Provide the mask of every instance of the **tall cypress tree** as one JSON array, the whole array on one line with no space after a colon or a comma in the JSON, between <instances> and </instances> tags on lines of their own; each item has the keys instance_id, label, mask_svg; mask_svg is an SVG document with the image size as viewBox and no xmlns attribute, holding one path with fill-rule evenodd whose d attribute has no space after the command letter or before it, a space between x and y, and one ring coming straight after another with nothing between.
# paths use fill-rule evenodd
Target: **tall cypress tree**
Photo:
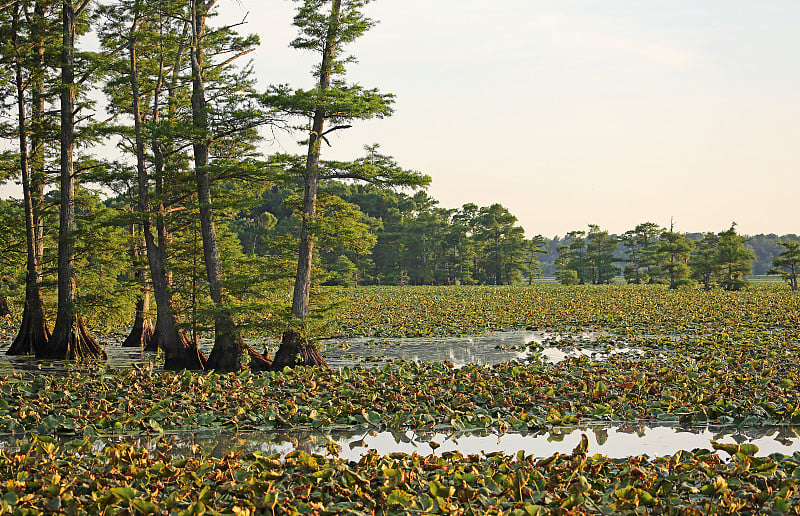
<instances>
[{"instance_id":1,"label":"tall cypress tree","mask_svg":"<svg viewBox=\"0 0 800 516\"><path fill-rule=\"evenodd\" d=\"M50 15L57 3L50 0L37 0L33 2L18 1L4 9L3 14L9 30L7 51L3 55L8 61L5 66L13 71L15 85L17 116L17 134L19 145L19 167L23 192L23 210L25 223L26 249L26 292L21 326L7 353L12 355L35 354L38 349L45 349L50 336L42 299L42 260L44 248L44 212L43 208L44 188L47 181L44 155L45 141L58 139L47 133L49 118L45 104L47 84L52 82L45 56L46 48L54 44L53 33L57 33Z\"/></svg>"},{"instance_id":2,"label":"tall cypress tree","mask_svg":"<svg viewBox=\"0 0 800 516\"><path fill-rule=\"evenodd\" d=\"M312 121L308 131L307 150L302 170L303 204L299 243L297 269L293 291L291 313L292 321L283 335L280 347L275 357L273 367L277 369L296 364L298 354L302 364L326 366L325 362L309 337L306 322L310 312L310 295L312 279L312 263L316 237L314 227L317 216L317 200L319 181L325 178L352 177L377 183L392 184L394 174L391 166L381 170L380 161L386 158L382 156L372 164L365 162L357 164L360 172L346 172L347 165L341 173L323 174L320 167L321 146L328 133L349 127L349 121L383 117L391 114L392 96L374 89L367 90L358 85L344 83L346 64L353 59L344 54L344 47L361 36L375 24L363 14L362 9L370 0L298 0L300 4L293 22L301 34L290 44L296 49L313 51L321 58L315 72L317 84L313 89L308 90L273 87L264 99L270 106ZM420 175L401 173L398 178L402 177L406 184L424 184L427 179Z\"/></svg>"},{"instance_id":3,"label":"tall cypress tree","mask_svg":"<svg viewBox=\"0 0 800 516\"><path fill-rule=\"evenodd\" d=\"M61 116L60 155L60 204L58 256L58 308L55 326L51 337L45 349L37 350L37 357L78 359L93 358L106 358L105 353L94 338L89 333L77 312L77 287L75 279L75 190L77 179L73 159L75 132L75 108L77 85L75 78L75 49L77 20L86 10L91 0L83 0L79 2L72 0L63 0L62 5L61 92L60 96Z\"/></svg>"},{"instance_id":4,"label":"tall cypress tree","mask_svg":"<svg viewBox=\"0 0 800 516\"><path fill-rule=\"evenodd\" d=\"M687 240L684 234L671 231L666 231L661 234L659 241L659 253L662 257L664 273L669 282L669 287L673 289L690 286L694 283L690 280L691 270L687 263L694 244L691 240Z\"/></svg>"},{"instance_id":5,"label":"tall cypress tree","mask_svg":"<svg viewBox=\"0 0 800 516\"><path fill-rule=\"evenodd\" d=\"M750 274L752 262L755 258L754 254L744 246L745 238L736 233L736 223L733 223L729 229L718 233L715 261L721 275L719 283L727 291L739 291L750 283L746 275Z\"/></svg>"},{"instance_id":6,"label":"tall cypress tree","mask_svg":"<svg viewBox=\"0 0 800 516\"><path fill-rule=\"evenodd\" d=\"M136 174L132 181L137 185L134 206L142 230L157 313L156 329L149 346L164 349L166 369L203 369L207 359L178 326L178 314L174 311L167 259L167 244L169 240L166 217L169 207L164 200L168 191L174 198L183 199L186 194L175 190L175 185L166 180L165 168L173 158L174 136L170 130L176 108L179 86L177 78L183 71L187 56L185 39L188 24L181 20L185 7L183 3L161 1L157 6L147 5L141 0L124 0L101 11L106 20L100 28L101 41L108 52L118 49L114 69L121 71L107 81L106 90L115 109L130 114L134 127L123 130L132 141L130 149L136 160ZM131 336L139 342L146 329L142 297ZM160 125L163 105L166 104L166 124ZM148 143L153 152L149 163L146 149ZM164 90L168 90L169 100L163 102ZM151 190L156 194L155 202L151 201Z\"/></svg>"},{"instance_id":7,"label":"tall cypress tree","mask_svg":"<svg viewBox=\"0 0 800 516\"><path fill-rule=\"evenodd\" d=\"M233 83L227 85L227 98L218 98L215 106L207 100L206 83L211 68L222 69L236 57L246 54L256 42L255 38L242 38L229 30L207 31L207 21L217 0L191 0L189 18L191 23L190 54L192 83L191 96L191 139L194 161L196 190L199 207L204 261L210 296L214 304L214 345L207 363L208 368L223 371L237 371L247 367L257 370L266 369L271 363L270 359L257 352L244 342L233 318L223 276L222 259L218 243L212 194L213 171L217 172L211 158L212 144L222 145L232 134L245 141L254 128L270 120L250 103L250 85L246 77L227 77ZM225 52L232 53L234 57L228 57L222 65L208 66L207 61L221 42ZM221 78L217 71L217 81Z\"/></svg>"},{"instance_id":8,"label":"tall cypress tree","mask_svg":"<svg viewBox=\"0 0 800 516\"><path fill-rule=\"evenodd\" d=\"M772 263L773 267L768 272L768 274L777 274L781 275L793 291L798 291L798 274L800 274L800 242L792 241L778 242L783 248L777 256L775 256Z\"/></svg>"}]
</instances>

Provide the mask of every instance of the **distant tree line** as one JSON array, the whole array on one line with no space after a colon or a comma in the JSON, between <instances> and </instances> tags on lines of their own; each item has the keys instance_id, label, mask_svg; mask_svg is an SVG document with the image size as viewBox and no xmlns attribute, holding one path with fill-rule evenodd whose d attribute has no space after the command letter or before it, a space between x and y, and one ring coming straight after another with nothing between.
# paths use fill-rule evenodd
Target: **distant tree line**
<instances>
[{"instance_id":1,"label":"distant tree line","mask_svg":"<svg viewBox=\"0 0 800 516\"><path fill-rule=\"evenodd\" d=\"M675 287L699 284L706 288L717 286L731 290L741 289L750 274L780 273L781 267L773 263L786 248L787 242L800 242L796 235L760 235L749 237L738 235L734 225L719 233L679 233L667 230L654 223L643 223L621 235L610 234L596 225L589 225L588 231L572 231L562 238L526 237L515 216L500 203L482 207L468 203L457 209L444 208L423 190L407 194L368 185L329 181L320 187L321 198L335 198L341 203L331 207L331 215L338 212L338 224L327 229L324 250L317 257L318 281L323 284L349 286L362 284L383 285L425 284L448 285L531 283L537 277L553 277L565 284L604 284L621 277L628 283L662 283ZM296 231L297 219L290 208L292 189L285 187L274 187L263 194L261 203L239 215L235 226L246 252L268 255L281 248L275 242L289 239Z\"/></svg>"},{"instance_id":2,"label":"distant tree line","mask_svg":"<svg viewBox=\"0 0 800 516\"><path fill-rule=\"evenodd\" d=\"M322 228L323 249L316 257L318 280L321 284L351 286L362 284L384 285L427 284L452 285L519 283L541 274L537 256L545 252L543 238L526 239L516 217L500 204L481 207L470 202L458 209L444 209L423 190L408 194L367 185L328 181L320 186L320 199L337 201L326 208L328 217L338 221ZM299 220L291 208L293 188L275 187L263 193L262 203L241 214L234 226L247 252L265 256L282 252L278 242L292 240Z\"/></svg>"},{"instance_id":3,"label":"distant tree line","mask_svg":"<svg viewBox=\"0 0 800 516\"><path fill-rule=\"evenodd\" d=\"M542 267L564 284L609 283L620 274L627 283L647 283L666 284L673 288L699 285L706 289L720 287L729 290L738 290L747 285L749 274L774 274L782 276L796 290L796 267L800 259L797 249L800 239L795 235L758 235L754 237L739 235L733 223L729 229L719 232L683 234L662 228L651 222L640 224L621 235L610 235L595 225L589 225L589 231L575 231L568 233L564 239L556 238L548 242L548 250L554 251L552 261Z\"/></svg>"}]
</instances>

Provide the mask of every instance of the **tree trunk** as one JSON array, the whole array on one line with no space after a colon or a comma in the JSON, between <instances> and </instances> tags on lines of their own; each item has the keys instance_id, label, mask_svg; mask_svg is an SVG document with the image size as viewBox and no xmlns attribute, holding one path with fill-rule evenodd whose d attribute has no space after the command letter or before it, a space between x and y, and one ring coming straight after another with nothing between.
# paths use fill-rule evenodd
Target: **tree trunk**
<instances>
[{"instance_id":1,"label":"tree trunk","mask_svg":"<svg viewBox=\"0 0 800 516\"><path fill-rule=\"evenodd\" d=\"M297 365L304 365L328 367L327 363L321 355L317 347L303 334L299 331L290 329L283 333L280 347L276 353L272 363L272 370L280 371L285 367L293 367Z\"/></svg>"},{"instance_id":2,"label":"tree trunk","mask_svg":"<svg viewBox=\"0 0 800 516\"><path fill-rule=\"evenodd\" d=\"M177 327L177 317L172 307L172 294L169 286L166 268L166 254L164 248L166 242L159 240L161 245L157 245L152 230L149 199L149 183L145 163L144 141L140 103L140 95L138 80L135 31L137 22L134 20L129 45L130 75L137 161L138 199L138 210L142 216L141 220L157 312L157 323L150 342L145 345L145 349L163 349L165 354L165 369L170 370L193 369L204 369L206 358L194 342L189 340ZM154 114L158 109L158 101L154 100ZM158 147L158 143L154 137L154 147ZM137 308L137 323L140 312ZM145 323L143 318L142 323L144 332ZM159 221L164 214L159 213Z\"/></svg>"},{"instance_id":3,"label":"tree trunk","mask_svg":"<svg viewBox=\"0 0 800 516\"><path fill-rule=\"evenodd\" d=\"M37 350L46 348L50 333L45 316L41 292L41 267L43 228L41 223L40 206L43 193L43 170L31 173L32 165L37 168L41 152L41 139L38 135L33 138L33 159L29 159L28 146L28 126L21 65L17 37L20 5L16 3L12 29L13 47L16 53L15 66L19 127L20 164L22 176L23 197L26 232L26 294L20 330L6 353L10 355L35 355ZM38 39L35 45L35 57L31 83L33 102L32 112L35 120L43 117L43 98L44 48L41 39L41 31L34 28L32 32ZM37 22L44 16L38 3L34 15Z\"/></svg>"},{"instance_id":4,"label":"tree trunk","mask_svg":"<svg viewBox=\"0 0 800 516\"><path fill-rule=\"evenodd\" d=\"M63 25L62 29L63 43L61 70L62 74L61 95L61 133L60 174L61 178L60 199L60 219L58 253L58 311L53 334L46 348L35 352L38 358L80 359L97 358L106 359L106 354L96 341L87 331L76 311L77 291L74 268L75 250L74 251L75 227L74 196L76 181L73 160L74 130L74 109L76 88L74 81L74 61L75 23L78 14L72 0L64 0L63 5Z\"/></svg>"},{"instance_id":5,"label":"tree trunk","mask_svg":"<svg viewBox=\"0 0 800 516\"><path fill-rule=\"evenodd\" d=\"M495 267L495 285L501 285L502 283L501 271L500 260L500 249L499 234L497 228L495 231L494 245Z\"/></svg>"},{"instance_id":6,"label":"tree trunk","mask_svg":"<svg viewBox=\"0 0 800 516\"><path fill-rule=\"evenodd\" d=\"M140 292L137 298L135 309L135 317L131 332L121 345L124 347L132 347L149 348L155 329L149 316L150 294L148 290L146 273L142 261L142 250L143 238L137 238L136 224L133 218L130 223L130 236L129 253L132 266L135 271L135 277L140 287ZM139 211L139 203L135 201L135 195L132 187L130 191L132 213Z\"/></svg>"},{"instance_id":7,"label":"tree trunk","mask_svg":"<svg viewBox=\"0 0 800 516\"><path fill-rule=\"evenodd\" d=\"M295 365L297 354L309 348L314 350L301 355L302 363L327 367L326 363L314 345L306 336L305 321L309 315L311 276L314 242L314 235L309 225L315 217L317 198L318 166L320 155L321 137L327 116L324 107L320 106L315 112L309 140L304 182L304 199L302 223L301 227L297 270L293 293L291 313L294 323L300 322L300 331L290 327L284 332L279 350L276 354L273 366L276 370ZM333 0L319 74L319 92L323 93L330 89L332 63L340 18L341 0Z\"/></svg>"},{"instance_id":8,"label":"tree trunk","mask_svg":"<svg viewBox=\"0 0 800 516\"><path fill-rule=\"evenodd\" d=\"M249 363L255 369L266 368L269 360L259 354L244 342L227 307L221 270L221 258L217 242L212 206L208 166L209 160L210 139L205 92L202 38L204 37L206 18L209 10L216 1L194 0L192 4L192 47L190 52L192 73L192 94L191 101L193 126L195 130L193 145L194 159L203 246L203 255L211 298L215 305L215 336L214 345L207 364L207 368L219 371L237 371L247 368Z\"/></svg>"},{"instance_id":9,"label":"tree trunk","mask_svg":"<svg viewBox=\"0 0 800 516\"><path fill-rule=\"evenodd\" d=\"M137 300L136 305L136 314L131 332L122 344L123 347L135 347L148 348L153 337L155 330L154 326L150 318L147 314L149 302L149 293L143 292Z\"/></svg>"}]
</instances>

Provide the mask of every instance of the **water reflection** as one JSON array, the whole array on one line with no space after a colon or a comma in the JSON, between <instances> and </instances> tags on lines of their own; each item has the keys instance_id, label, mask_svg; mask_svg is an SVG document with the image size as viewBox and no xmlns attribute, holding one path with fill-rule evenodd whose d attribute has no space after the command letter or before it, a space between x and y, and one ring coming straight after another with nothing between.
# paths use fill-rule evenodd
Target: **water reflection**
<instances>
[{"instance_id":1,"label":"water reflection","mask_svg":"<svg viewBox=\"0 0 800 516\"><path fill-rule=\"evenodd\" d=\"M490 432L462 432L452 433L399 430L379 432L371 430L322 433L307 432L185 433L151 436L94 438L93 447L98 453L109 443L125 442L155 450L164 441L170 442L175 452L189 454L194 446L200 446L218 458L233 452L261 452L267 454L285 454L297 449L324 455L332 451L332 442L336 443L340 457L350 460L357 460L371 449L382 455L397 452L425 455L457 451L465 455L501 452L512 454L522 450L528 455L548 457L555 453L569 454L580 443L582 435L586 435L589 442L588 454L601 454L611 458L622 458L645 454L651 457L671 455L680 450L711 449L711 440L732 444L751 443L758 446L760 456L776 453L787 455L800 452L800 427L767 427L741 428L708 426L700 427L652 426L634 424L617 426L596 426L560 427L547 431L524 434L511 432L500 435ZM0 448L16 449L16 440L8 436L0 438Z\"/></svg>"},{"instance_id":2,"label":"water reflection","mask_svg":"<svg viewBox=\"0 0 800 516\"><path fill-rule=\"evenodd\" d=\"M711 448L710 440L726 443L751 442L759 447L759 455L767 455L775 452L789 455L800 450L799 428L761 428L741 429L708 427L700 428L689 428L662 426L631 425L614 427L606 426L566 427L533 434L507 433L500 435L492 433L431 433L407 431L403 432L369 432L360 436L345 438L339 437L336 442L342 447L340 457L355 460L368 450L373 449L382 455L393 452L416 453L426 455L432 453L439 454L450 451L458 451L463 454L502 452L509 454L524 450L525 454L540 457L551 456L554 452L569 453L580 443L582 435L588 435L590 455L598 453L613 458L621 458L644 454L651 456L673 454L680 450L692 450L698 448ZM313 437L307 438L307 445L314 446ZM318 453L325 452L318 447Z\"/></svg>"},{"instance_id":3,"label":"water reflection","mask_svg":"<svg viewBox=\"0 0 800 516\"><path fill-rule=\"evenodd\" d=\"M449 361L458 366L472 363L489 365L510 360L521 360L532 356L527 343L540 343L551 337L543 332L511 331L494 333L472 337L375 339L371 338L357 338L328 340L321 343L322 352L331 367L339 368L358 364L370 366L382 365L396 359L412 361ZM107 365L114 368L127 369L138 367L151 367L158 370L164 359L156 353L146 352L139 348L126 348L113 341L105 341L104 347L108 356ZM81 368L81 364L70 361L38 360L33 357L12 357L0 354L0 375L23 371L46 374L58 373L70 369ZM213 343L209 340L201 340L199 346L208 354ZM261 349L264 345L258 344L256 348Z\"/></svg>"},{"instance_id":4,"label":"water reflection","mask_svg":"<svg viewBox=\"0 0 800 516\"><path fill-rule=\"evenodd\" d=\"M477 336L402 338L363 338L332 339L320 342L321 352L332 368L360 365L370 367L383 365L399 359L410 361L448 361L459 367L469 364L488 365L509 361L556 363L570 357L588 356L599 361L619 353L642 354L642 350L632 345L623 338L592 331L570 333L518 330L514 331L494 332ZM103 343L108 357L106 364L110 367L120 369L143 367L159 370L163 363L163 357L155 353L146 352L141 349L121 347L117 341L108 340ZM69 361L37 360L33 357L11 357L0 354L0 375L23 371L46 374L50 374L88 367ZM208 354L213 344L209 338L199 341L200 348ZM277 344L273 342L267 345L269 353L274 354ZM264 343L251 343L257 349L263 349Z\"/></svg>"},{"instance_id":5,"label":"water reflection","mask_svg":"<svg viewBox=\"0 0 800 516\"><path fill-rule=\"evenodd\" d=\"M511 360L525 359L529 355L526 344L532 340L530 332L516 331L512 332L496 332L479 336L381 339L363 338L336 339L323 342L322 352L330 366L338 368L357 364L380 366L397 359L409 361L448 361L459 367L468 364L490 365Z\"/></svg>"},{"instance_id":6,"label":"water reflection","mask_svg":"<svg viewBox=\"0 0 800 516\"><path fill-rule=\"evenodd\" d=\"M566 334L543 331L518 330L516 331L493 332L478 336L410 338L388 338L384 339L366 338L332 339L323 343L323 354L331 367L341 367L360 363L382 365L396 359L411 361L448 361L459 367L469 364L490 365L511 360L556 363L570 357L588 356L600 360L612 355L623 353L641 354L642 351L629 345L623 340L606 339L607 335L597 331L589 331Z\"/></svg>"}]
</instances>

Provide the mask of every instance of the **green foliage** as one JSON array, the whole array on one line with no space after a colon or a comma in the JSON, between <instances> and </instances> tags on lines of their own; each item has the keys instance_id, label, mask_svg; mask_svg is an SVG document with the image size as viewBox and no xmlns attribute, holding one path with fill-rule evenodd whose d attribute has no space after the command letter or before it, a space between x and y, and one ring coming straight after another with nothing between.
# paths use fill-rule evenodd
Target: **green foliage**
<instances>
[{"instance_id":1,"label":"green foliage","mask_svg":"<svg viewBox=\"0 0 800 516\"><path fill-rule=\"evenodd\" d=\"M488 207L481 208L474 220L474 233L476 241L484 252L478 252L476 278L483 283L499 285L517 283L521 278L521 271L524 270L525 248L524 231L522 227L516 225L517 219L506 208L499 204L494 204Z\"/></svg>"},{"instance_id":2,"label":"green foliage","mask_svg":"<svg viewBox=\"0 0 800 516\"><path fill-rule=\"evenodd\" d=\"M129 252L129 237L125 229L117 223L118 212L104 205L98 196L83 189L77 189L75 197L76 207L76 246L75 251L76 283L78 287L78 304L79 313L85 314L86 321L108 335L111 329L127 322L133 312L134 294L139 288L131 288L132 273Z\"/></svg>"},{"instance_id":3,"label":"green foliage","mask_svg":"<svg viewBox=\"0 0 800 516\"><path fill-rule=\"evenodd\" d=\"M546 248L547 243L542 235L538 235L525 242L525 255L524 260L526 272L528 279L528 284L531 285L534 278L541 277L542 269L538 259L539 255L550 253Z\"/></svg>"},{"instance_id":4,"label":"green foliage","mask_svg":"<svg viewBox=\"0 0 800 516\"><path fill-rule=\"evenodd\" d=\"M719 237L714 233L709 231L696 245L695 250L690 257L688 261L691 271L691 277L702 285L705 290L710 290L714 285L717 280L720 271L716 256Z\"/></svg>"},{"instance_id":5,"label":"green foliage","mask_svg":"<svg viewBox=\"0 0 800 516\"><path fill-rule=\"evenodd\" d=\"M800 237L793 234L789 234L780 236L775 234L761 234L748 236L745 246L755 254L756 258L753 263L752 270L752 275L763 275L768 273L769 269L773 267L773 259L784 249L780 242L786 242L791 241L800 242Z\"/></svg>"},{"instance_id":6,"label":"green foliage","mask_svg":"<svg viewBox=\"0 0 800 516\"><path fill-rule=\"evenodd\" d=\"M558 248L559 256L556 261L556 276L562 284L574 284L576 279L578 284L606 284L611 282L618 272L615 263L616 259L614 253L618 246L618 241L616 237L610 236L608 232L599 228L599 226L591 224L588 233L581 231L573 231L567 235L570 240L570 244ZM575 274L565 271L572 270Z\"/></svg>"},{"instance_id":7,"label":"green foliage","mask_svg":"<svg viewBox=\"0 0 800 516\"><path fill-rule=\"evenodd\" d=\"M739 290L748 285L747 275L750 271L752 261L755 257L752 252L744 247L745 238L737 234L735 228L735 223L727 230L719 233L715 261L721 272L719 283L725 290L734 291Z\"/></svg>"},{"instance_id":8,"label":"green foliage","mask_svg":"<svg viewBox=\"0 0 800 516\"><path fill-rule=\"evenodd\" d=\"M621 240L627 251L627 265L624 271L624 277L628 283L638 284L655 282L659 273L655 269L659 235L664 231L656 224L647 222L637 225L635 229L627 231L622 235Z\"/></svg>"},{"instance_id":9,"label":"green foliage","mask_svg":"<svg viewBox=\"0 0 800 516\"><path fill-rule=\"evenodd\" d=\"M614 252L617 248L618 240L614 237L610 236L607 231L600 229L598 225L589 224L590 230L587 235L586 255L589 275L593 284L607 284L611 282L618 272L617 268L614 264L615 259Z\"/></svg>"},{"instance_id":10,"label":"green foliage","mask_svg":"<svg viewBox=\"0 0 800 516\"><path fill-rule=\"evenodd\" d=\"M562 268L556 271L556 279L563 285L578 285L580 282L578 275L578 271L572 269L566 268Z\"/></svg>"},{"instance_id":11,"label":"green foliage","mask_svg":"<svg viewBox=\"0 0 800 516\"><path fill-rule=\"evenodd\" d=\"M693 242L686 239L685 235L670 231L661 233L657 253L661 257L662 269L669 282L669 287L673 289L692 286L693 282L690 278L691 271L687 262L694 246Z\"/></svg>"},{"instance_id":12,"label":"green foliage","mask_svg":"<svg viewBox=\"0 0 800 516\"><path fill-rule=\"evenodd\" d=\"M24 217L21 208L17 202L6 200L0 200L0 296L9 297L24 296L24 291L25 271L26 259Z\"/></svg>"},{"instance_id":13,"label":"green foliage","mask_svg":"<svg viewBox=\"0 0 800 516\"><path fill-rule=\"evenodd\" d=\"M515 218L502 206L481 208L473 204L466 204L459 210L448 210L437 207L437 201L422 191L409 195L370 184L353 184L332 179L320 183L320 212L313 227L319 231L319 259L314 263L321 268L319 279L338 284L343 283L325 275L337 272L341 255L355 266L358 284L398 284L403 276L410 284L470 284L496 281L495 249L500 260L501 282L519 281L521 272L534 277L538 271L538 258L543 252L544 239L525 240ZM257 240L256 254L285 255L295 245L299 222L300 200L295 183L263 191L261 203L242 213L235 227L245 249L249 252ZM253 213L266 214L275 218L275 225L260 233L253 231ZM505 223L494 222L495 226L480 225L481 219L490 225L492 209ZM333 198L338 199L334 205L328 206ZM497 230L498 240L493 239Z\"/></svg>"},{"instance_id":14,"label":"green foliage","mask_svg":"<svg viewBox=\"0 0 800 516\"><path fill-rule=\"evenodd\" d=\"M797 277L800 272L800 242L792 241L780 242L783 249L773 260L773 268L768 272L771 274L780 274L790 286L793 291L798 290L798 282Z\"/></svg>"},{"instance_id":15,"label":"green foliage","mask_svg":"<svg viewBox=\"0 0 800 516\"><path fill-rule=\"evenodd\" d=\"M222 273L226 288L225 293L229 311L243 333L259 338L277 333L286 304L284 293L289 288L290 268L279 259L255 254L246 254L240 240L230 227L230 219L218 216L216 227L217 241L222 259ZM194 213L188 212L175 220L183 222L182 230L175 235L171 248L169 264L173 274L173 289L175 309L181 315L180 326L196 337L202 337L213 330L216 308L209 295L208 283L203 260L203 248L199 221Z\"/></svg>"},{"instance_id":16,"label":"green foliage","mask_svg":"<svg viewBox=\"0 0 800 516\"><path fill-rule=\"evenodd\" d=\"M331 266L330 270L331 275L326 284L331 285L337 285L350 287L357 285L357 268L353 262L348 259L346 255L339 255Z\"/></svg>"}]
</instances>

